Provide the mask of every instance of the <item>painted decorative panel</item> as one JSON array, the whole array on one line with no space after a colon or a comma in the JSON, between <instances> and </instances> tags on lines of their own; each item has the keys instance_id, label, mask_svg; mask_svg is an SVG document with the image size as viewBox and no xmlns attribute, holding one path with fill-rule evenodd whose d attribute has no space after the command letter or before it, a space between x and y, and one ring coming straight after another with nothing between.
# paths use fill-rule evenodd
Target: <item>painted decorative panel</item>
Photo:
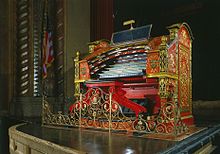
<instances>
[{"instance_id":1,"label":"painted decorative panel","mask_svg":"<svg viewBox=\"0 0 220 154\"><path fill-rule=\"evenodd\" d=\"M177 65L176 67L177 59L177 55L176 53L177 49L177 45L174 41L173 45L172 43L168 49L168 72L171 73L175 73L173 74L177 73Z\"/></svg>"},{"instance_id":2,"label":"painted decorative panel","mask_svg":"<svg viewBox=\"0 0 220 154\"><path fill-rule=\"evenodd\" d=\"M151 52L153 53L149 53L147 56L147 66L146 68L147 74L158 73L160 69L160 60L159 53L157 52Z\"/></svg>"},{"instance_id":3,"label":"painted decorative panel","mask_svg":"<svg viewBox=\"0 0 220 154\"><path fill-rule=\"evenodd\" d=\"M182 108L182 111L190 111L191 100L191 96L190 92L191 88L191 61L190 63L191 55L191 51L190 53L191 47L191 42L188 31L187 31L185 27L181 27L179 30L178 34L179 38L179 44L178 48L179 52L179 90L179 101Z\"/></svg>"}]
</instances>

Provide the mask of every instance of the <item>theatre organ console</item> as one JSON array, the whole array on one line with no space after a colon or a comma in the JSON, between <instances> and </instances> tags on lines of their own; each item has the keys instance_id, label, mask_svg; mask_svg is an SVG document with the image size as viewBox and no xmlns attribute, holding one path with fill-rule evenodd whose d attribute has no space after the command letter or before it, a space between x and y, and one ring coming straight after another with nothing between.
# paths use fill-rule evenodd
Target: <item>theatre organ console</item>
<instances>
[{"instance_id":1,"label":"theatre organ console","mask_svg":"<svg viewBox=\"0 0 220 154\"><path fill-rule=\"evenodd\" d=\"M192 84L191 67L192 35L190 28L187 23L181 23L168 26L169 34L156 37L150 37L151 25L135 28L131 27L131 29L119 32L113 33L111 41L103 40L93 42L89 44L89 54L81 60L79 60L79 51L75 59L75 96L78 101L69 107L70 114L80 110L82 120L81 125L88 123L89 116L96 123L88 125L100 128L107 124L101 114L110 114L110 118L106 118L111 124L112 129L121 129L138 130L157 133L171 133L178 134L185 131L189 125L193 125L192 106ZM127 121L126 127L119 127L123 123L125 126L125 121ZM116 111L121 113L117 113L120 118L116 118ZM128 119L123 121L123 117L128 117ZM132 126L128 125L130 119Z\"/></svg>"}]
</instances>

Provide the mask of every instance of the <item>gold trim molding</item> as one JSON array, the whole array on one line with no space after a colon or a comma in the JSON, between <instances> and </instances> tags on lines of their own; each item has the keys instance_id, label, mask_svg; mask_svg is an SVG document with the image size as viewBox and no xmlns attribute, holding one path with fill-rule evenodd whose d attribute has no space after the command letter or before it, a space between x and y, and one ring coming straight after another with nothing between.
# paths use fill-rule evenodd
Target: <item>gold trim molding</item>
<instances>
[{"instance_id":1,"label":"gold trim molding","mask_svg":"<svg viewBox=\"0 0 220 154\"><path fill-rule=\"evenodd\" d=\"M80 83L86 81L84 80L75 80L74 82L76 83Z\"/></svg>"},{"instance_id":2,"label":"gold trim molding","mask_svg":"<svg viewBox=\"0 0 220 154\"><path fill-rule=\"evenodd\" d=\"M155 73L153 74L149 74L145 75L149 78L160 77L166 77L174 79L178 79L178 76L175 74L161 73Z\"/></svg>"}]
</instances>

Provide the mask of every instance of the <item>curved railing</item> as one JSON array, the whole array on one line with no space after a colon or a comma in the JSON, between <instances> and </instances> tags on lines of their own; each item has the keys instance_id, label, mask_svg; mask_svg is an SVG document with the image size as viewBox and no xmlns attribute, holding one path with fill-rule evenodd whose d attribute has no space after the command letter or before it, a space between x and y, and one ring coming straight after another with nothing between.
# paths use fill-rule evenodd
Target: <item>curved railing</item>
<instances>
[{"instance_id":1,"label":"curved railing","mask_svg":"<svg viewBox=\"0 0 220 154\"><path fill-rule=\"evenodd\" d=\"M75 127L92 128L104 130L127 131L145 133L150 133L176 135L182 134L184 132L188 131L187 126L181 121L179 107L178 109L177 103L170 101L163 104L158 115L146 116L139 114L138 119L134 116L129 117L123 114L121 107L117 102L112 99L112 93L106 92L99 88L91 88L84 94L80 94L79 100L78 100L69 107L70 112L67 114L63 114L59 112L55 114L51 112L51 108L49 104L46 100L43 100L42 109L42 125L64 126Z\"/></svg>"}]
</instances>

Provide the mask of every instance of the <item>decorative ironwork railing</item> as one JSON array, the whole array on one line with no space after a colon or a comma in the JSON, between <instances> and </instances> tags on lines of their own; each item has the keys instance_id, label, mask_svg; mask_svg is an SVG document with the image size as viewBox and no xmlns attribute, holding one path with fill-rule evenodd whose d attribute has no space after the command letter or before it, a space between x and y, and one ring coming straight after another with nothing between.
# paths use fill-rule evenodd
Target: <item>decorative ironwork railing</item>
<instances>
[{"instance_id":1,"label":"decorative ironwork railing","mask_svg":"<svg viewBox=\"0 0 220 154\"><path fill-rule=\"evenodd\" d=\"M42 125L53 126L64 126L75 127L92 128L111 131L113 130L133 132L150 133L157 133L170 135L174 135L176 136L185 132L189 129L187 127L181 120L180 115L180 111L176 102L167 102L162 105L160 111L158 115L146 116L144 114L140 114L137 119L136 116L129 117L123 114L121 106L117 102L112 99L112 93L106 92L99 88L93 88L88 90L85 94L80 94L80 99L75 102L70 108L70 112L67 114L62 114L60 111L56 114L52 113L50 107L49 103L45 100L43 100L42 107Z\"/></svg>"}]
</instances>

